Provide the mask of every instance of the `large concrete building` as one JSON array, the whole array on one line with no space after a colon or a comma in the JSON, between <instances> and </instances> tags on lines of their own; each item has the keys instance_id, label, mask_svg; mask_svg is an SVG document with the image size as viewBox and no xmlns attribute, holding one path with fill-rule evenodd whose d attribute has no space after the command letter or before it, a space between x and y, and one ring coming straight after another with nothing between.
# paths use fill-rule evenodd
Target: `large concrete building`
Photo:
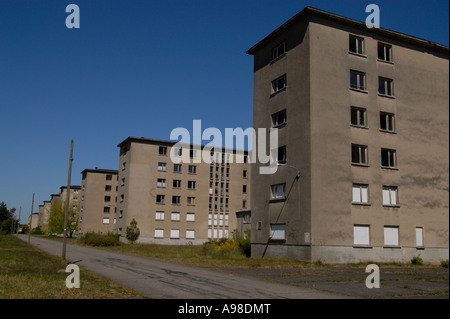
<instances>
[{"instance_id":1,"label":"large concrete building","mask_svg":"<svg viewBox=\"0 0 450 319\"><path fill-rule=\"evenodd\" d=\"M190 144L178 149L175 142L129 137L118 145L120 152L119 171L118 175L117 230L124 239L127 227L134 218L140 231L139 242L165 244L200 244L208 240L231 237L237 226L236 211L250 208L251 185L250 164L247 160L247 153L232 150L228 153L216 150L206 161L202 160L201 152ZM172 151L177 157L189 154L187 162L172 161Z\"/></svg>"},{"instance_id":2,"label":"large concrete building","mask_svg":"<svg viewBox=\"0 0 450 319\"><path fill-rule=\"evenodd\" d=\"M246 52L254 57L254 128L278 128L279 142L278 159L281 164L276 173L269 175L257 174L260 164L254 164L252 183L252 257L285 257L303 260L335 263L350 262L409 262L412 257L420 255L427 263L448 259L449 235L449 79L448 47L382 28L368 28L366 24L333 14L307 7ZM301 172L298 180L296 168Z\"/></svg>"},{"instance_id":3,"label":"large concrete building","mask_svg":"<svg viewBox=\"0 0 450 319\"><path fill-rule=\"evenodd\" d=\"M86 169L81 172L82 176L81 195L78 232L80 236L87 232L106 233L115 231L116 219L117 190L118 188L118 170L100 169L96 168L94 169Z\"/></svg>"}]
</instances>

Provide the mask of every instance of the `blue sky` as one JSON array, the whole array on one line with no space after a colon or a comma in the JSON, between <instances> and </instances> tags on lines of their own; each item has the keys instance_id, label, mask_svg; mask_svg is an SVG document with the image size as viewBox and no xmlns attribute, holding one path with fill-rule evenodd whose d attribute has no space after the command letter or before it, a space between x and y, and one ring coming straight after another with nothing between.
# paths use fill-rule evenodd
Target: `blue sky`
<instances>
[{"instance_id":1,"label":"blue sky","mask_svg":"<svg viewBox=\"0 0 450 319\"><path fill-rule=\"evenodd\" d=\"M119 151L116 145L129 136L169 140L172 129L182 126L192 131L192 120L202 119L202 128L216 127L223 131L226 127L244 129L252 126L253 83L253 58L244 52L305 7L310 6L364 22L367 16L365 9L370 2L379 5L381 14L381 27L408 34L449 46L449 2L445 0L416 1L390 0L371 1L347 0L319 0L309 1L277 0L129 0L125 1L109 0L0 0L0 155L0 201L4 201L9 207L22 208L22 221L30 215L32 194L35 193L34 212L53 193L59 193L59 186L66 185L70 140L74 139L73 185L81 185L81 171L86 168L102 168L117 169ZM80 29L69 29L65 27L66 5L76 3L80 9Z\"/></svg>"}]
</instances>

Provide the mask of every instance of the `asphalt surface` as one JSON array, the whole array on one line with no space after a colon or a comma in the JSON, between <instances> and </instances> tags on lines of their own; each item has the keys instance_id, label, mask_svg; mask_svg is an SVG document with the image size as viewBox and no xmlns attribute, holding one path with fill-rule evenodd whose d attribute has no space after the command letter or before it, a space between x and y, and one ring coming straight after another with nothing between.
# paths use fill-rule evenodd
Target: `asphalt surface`
<instances>
[{"instance_id":1,"label":"asphalt surface","mask_svg":"<svg viewBox=\"0 0 450 319\"><path fill-rule=\"evenodd\" d=\"M308 288L272 282L194 267L183 266L149 259L114 253L94 248L67 244L66 251L66 259L71 262L119 283L132 288L150 298L171 299L345 299L349 296L328 292L324 292ZM40 249L61 257L62 247L62 242L32 237L30 243ZM18 235L21 240L28 241L28 235ZM83 274L81 268L80 277L81 283Z\"/></svg>"}]
</instances>

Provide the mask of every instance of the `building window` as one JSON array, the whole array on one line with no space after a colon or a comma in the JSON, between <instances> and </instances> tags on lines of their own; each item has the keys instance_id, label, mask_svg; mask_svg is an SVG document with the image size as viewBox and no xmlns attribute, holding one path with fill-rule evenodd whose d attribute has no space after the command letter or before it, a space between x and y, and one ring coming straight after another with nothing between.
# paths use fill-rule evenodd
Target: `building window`
<instances>
[{"instance_id":1,"label":"building window","mask_svg":"<svg viewBox=\"0 0 450 319\"><path fill-rule=\"evenodd\" d=\"M383 202L383 206L398 206L398 188L394 186L383 186L382 193Z\"/></svg>"},{"instance_id":2,"label":"building window","mask_svg":"<svg viewBox=\"0 0 450 319\"><path fill-rule=\"evenodd\" d=\"M370 226L366 225L354 225L354 245L357 246L370 246Z\"/></svg>"},{"instance_id":3,"label":"building window","mask_svg":"<svg viewBox=\"0 0 450 319\"><path fill-rule=\"evenodd\" d=\"M108 218L103 218L103 224L109 224L110 223L110 219Z\"/></svg>"},{"instance_id":4,"label":"building window","mask_svg":"<svg viewBox=\"0 0 450 319\"><path fill-rule=\"evenodd\" d=\"M283 163L286 162L287 158L286 146L283 146L278 148L278 161L279 163Z\"/></svg>"},{"instance_id":5,"label":"building window","mask_svg":"<svg viewBox=\"0 0 450 319\"><path fill-rule=\"evenodd\" d=\"M391 132L395 132L395 115L391 113L380 112L380 130Z\"/></svg>"},{"instance_id":6,"label":"building window","mask_svg":"<svg viewBox=\"0 0 450 319\"><path fill-rule=\"evenodd\" d=\"M105 196L104 199L105 202L110 202L111 200L111 196Z\"/></svg>"},{"instance_id":7,"label":"building window","mask_svg":"<svg viewBox=\"0 0 450 319\"><path fill-rule=\"evenodd\" d=\"M123 202L124 200L124 194L121 194L120 197L120 202Z\"/></svg>"},{"instance_id":8,"label":"building window","mask_svg":"<svg viewBox=\"0 0 450 319\"><path fill-rule=\"evenodd\" d=\"M158 178L157 181L157 187L163 188L166 187L166 179L164 179Z\"/></svg>"},{"instance_id":9,"label":"building window","mask_svg":"<svg viewBox=\"0 0 450 319\"><path fill-rule=\"evenodd\" d=\"M284 75L280 77L273 81L272 82L272 94L279 92L285 89L287 84L286 79L286 75Z\"/></svg>"},{"instance_id":10,"label":"building window","mask_svg":"<svg viewBox=\"0 0 450 319\"><path fill-rule=\"evenodd\" d=\"M392 46L390 45L378 42L378 59L382 61L388 62L392 62Z\"/></svg>"},{"instance_id":11,"label":"building window","mask_svg":"<svg viewBox=\"0 0 450 319\"><path fill-rule=\"evenodd\" d=\"M247 200L243 200L242 203L242 208L247 208Z\"/></svg>"},{"instance_id":12,"label":"building window","mask_svg":"<svg viewBox=\"0 0 450 319\"><path fill-rule=\"evenodd\" d=\"M363 165L368 165L367 154L367 146L363 145L360 145L352 144L352 164Z\"/></svg>"},{"instance_id":13,"label":"building window","mask_svg":"<svg viewBox=\"0 0 450 319\"><path fill-rule=\"evenodd\" d=\"M384 245L387 246L399 246L399 227L397 226L385 226L384 229Z\"/></svg>"},{"instance_id":14,"label":"building window","mask_svg":"<svg viewBox=\"0 0 450 319\"><path fill-rule=\"evenodd\" d=\"M187 205L195 205L195 197L187 197Z\"/></svg>"},{"instance_id":15,"label":"building window","mask_svg":"<svg viewBox=\"0 0 450 319\"><path fill-rule=\"evenodd\" d=\"M379 87L378 92L380 95L391 96L392 98L393 94L393 80L391 79L386 78L382 77L379 77Z\"/></svg>"},{"instance_id":16,"label":"building window","mask_svg":"<svg viewBox=\"0 0 450 319\"><path fill-rule=\"evenodd\" d=\"M186 221L190 222L194 222L195 220L195 213L187 213L186 216Z\"/></svg>"},{"instance_id":17,"label":"building window","mask_svg":"<svg viewBox=\"0 0 450 319\"><path fill-rule=\"evenodd\" d=\"M125 170L126 168L126 162L123 162L122 165L122 170Z\"/></svg>"},{"instance_id":18,"label":"building window","mask_svg":"<svg viewBox=\"0 0 450 319\"><path fill-rule=\"evenodd\" d=\"M209 210L212 210L212 199L214 198L210 197L209 198Z\"/></svg>"},{"instance_id":19,"label":"building window","mask_svg":"<svg viewBox=\"0 0 450 319\"><path fill-rule=\"evenodd\" d=\"M172 212L171 215L171 221L180 221L180 213L178 212Z\"/></svg>"},{"instance_id":20,"label":"building window","mask_svg":"<svg viewBox=\"0 0 450 319\"><path fill-rule=\"evenodd\" d=\"M173 188L181 188L181 180L173 180Z\"/></svg>"},{"instance_id":21,"label":"building window","mask_svg":"<svg viewBox=\"0 0 450 319\"><path fill-rule=\"evenodd\" d=\"M355 107L351 107L351 125L357 126L360 127L367 127L366 109L362 108Z\"/></svg>"},{"instance_id":22,"label":"building window","mask_svg":"<svg viewBox=\"0 0 450 319\"><path fill-rule=\"evenodd\" d=\"M286 240L286 224L271 224L271 235L270 239L273 240Z\"/></svg>"},{"instance_id":23,"label":"building window","mask_svg":"<svg viewBox=\"0 0 450 319\"><path fill-rule=\"evenodd\" d=\"M104 211L102 212L106 213L110 213L110 207L104 207Z\"/></svg>"},{"instance_id":24,"label":"building window","mask_svg":"<svg viewBox=\"0 0 450 319\"><path fill-rule=\"evenodd\" d=\"M179 230L177 229L171 229L170 232L170 238L173 239L178 239L179 237Z\"/></svg>"},{"instance_id":25,"label":"building window","mask_svg":"<svg viewBox=\"0 0 450 319\"><path fill-rule=\"evenodd\" d=\"M421 227L416 227L416 247L418 248L422 248L424 247L423 240L423 228Z\"/></svg>"},{"instance_id":26,"label":"building window","mask_svg":"<svg viewBox=\"0 0 450 319\"><path fill-rule=\"evenodd\" d=\"M283 42L283 43L279 45L272 50L272 60L274 60L282 56L286 53L286 42Z\"/></svg>"},{"instance_id":27,"label":"building window","mask_svg":"<svg viewBox=\"0 0 450 319\"><path fill-rule=\"evenodd\" d=\"M164 212L162 211L156 211L155 218L155 220L164 220Z\"/></svg>"},{"instance_id":28,"label":"building window","mask_svg":"<svg viewBox=\"0 0 450 319\"><path fill-rule=\"evenodd\" d=\"M189 165L188 168L188 173L191 174L196 174L196 165Z\"/></svg>"},{"instance_id":29,"label":"building window","mask_svg":"<svg viewBox=\"0 0 450 319\"><path fill-rule=\"evenodd\" d=\"M350 73L350 88L356 90L364 91L366 90L365 79L365 73L357 71L351 70Z\"/></svg>"},{"instance_id":30,"label":"building window","mask_svg":"<svg viewBox=\"0 0 450 319\"><path fill-rule=\"evenodd\" d=\"M159 204L164 204L165 202L165 195L157 195L156 198L156 203Z\"/></svg>"},{"instance_id":31,"label":"building window","mask_svg":"<svg viewBox=\"0 0 450 319\"><path fill-rule=\"evenodd\" d=\"M360 37L352 35L350 35L349 38L349 52L361 55L365 54L364 53L364 39Z\"/></svg>"},{"instance_id":32,"label":"building window","mask_svg":"<svg viewBox=\"0 0 450 319\"><path fill-rule=\"evenodd\" d=\"M180 164L174 164L174 169L172 170L176 173L181 173L182 171L182 165Z\"/></svg>"},{"instance_id":33,"label":"building window","mask_svg":"<svg viewBox=\"0 0 450 319\"><path fill-rule=\"evenodd\" d=\"M164 238L164 230L162 229L155 229L154 238Z\"/></svg>"},{"instance_id":34,"label":"building window","mask_svg":"<svg viewBox=\"0 0 450 319\"><path fill-rule=\"evenodd\" d=\"M280 184L276 185L272 185L271 188L271 198L274 199L285 199L286 197L286 184Z\"/></svg>"},{"instance_id":35,"label":"building window","mask_svg":"<svg viewBox=\"0 0 450 319\"><path fill-rule=\"evenodd\" d=\"M242 191L244 194L247 193L247 185L243 185L242 190Z\"/></svg>"},{"instance_id":36,"label":"building window","mask_svg":"<svg viewBox=\"0 0 450 319\"><path fill-rule=\"evenodd\" d=\"M352 203L355 204L368 204L368 185L364 184L353 184L352 189Z\"/></svg>"},{"instance_id":37,"label":"building window","mask_svg":"<svg viewBox=\"0 0 450 319\"><path fill-rule=\"evenodd\" d=\"M158 154L161 155L167 155L167 147L163 146L159 146L159 149Z\"/></svg>"},{"instance_id":38,"label":"building window","mask_svg":"<svg viewBox=\"0 0 450 319\"><path fill-rule=\"evenodd\" d=\"M106 174L106 179L107 181L111 181L112 179L112 175L108 174L107 176Z\"/></svg>"},{"instance_id":39,"label":"building window","mask_svg":"<svg viewBox=\"0 0 450 319\"><path fill-rule=\"evenodd\" d=\"M287 119L286 116L286 110L284 110L279 112L278 112L272 115L272 121L273 127L278 127L283 125L286 124Z\"/></svg>"},{"instance_id":40,"label":"building window","mask_svg":"<svg viewBox=\"0 0 450 319\"><path fill-rule=\"evenodd\" d=\"M186 239L195 239L195 230L186 230Z\"/></svg>"},{"instance_id":41,"label":"building window","mask_svg":"<svg viewBox=\"0 0 450 319\"><path fill-rule=\"evenodd\" d=\"M247 172L247 170L243 170L243 178L247 178L248 177Z\"/></svg>"},{"instance_id":42,"label":"building window","mask_svg":"<svg viewBox=\"0 0 450 319\"><path fill-rule=\"evenodd\" d=\"M396 168L396 151L391 149L381 149L381 166L384 168Z\"/></svg>"},{"instance_id":43,"label":"building window","mask_svg":"<svg viewBox=\"0 0 450 319\"><path fill-rule=\"evenodd\" d=\"M196 188L196 181L188 181L188 189L195 190Z\"/></svg>"},{"instance_id":44,"label":"building window","mask_svg":"<svg viewBox=\"0 0 450 319\"><path fill-rule=\"evenodd\" d=\"M167 169L167 164L163 162L159 162L158 165L158 171L165 172Z\"/></svg>"},{"instance_id":45,"label":"building window","mask_svg":"<svg viewBox=\"0 0 450 319\"><path fill-rule=\"evenodd\" d=\"M110 192L112 190L112 186L110 185L105 185L105 190L106 192Z\"/></svg>"},{"instance_id":46,"label":"building window","mask_svg":"<svg viewBox=\"0 0 450 319\"><path fill-rule=\"evenodd\" d=\"M180 203L180 198L182 197L178 196L172 196L172 204L179 205Z\"/></svg>"}]
</instances>

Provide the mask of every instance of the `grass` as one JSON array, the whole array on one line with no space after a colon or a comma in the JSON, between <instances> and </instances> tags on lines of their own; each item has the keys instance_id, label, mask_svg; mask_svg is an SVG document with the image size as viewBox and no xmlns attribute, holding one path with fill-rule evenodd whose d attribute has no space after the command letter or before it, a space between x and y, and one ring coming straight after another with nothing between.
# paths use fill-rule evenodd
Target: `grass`
<instances>
[{"instance_id":1,"label":"grass","mask_svg":"<svg viewBox=\"0 0 450 319\"><path fill-rule=\"evenodd\" d=\"M10 235L0 235L0 299L93 299L116 298L142 298L142 295L130 288L125 287L80 267L80 289L70 289L66 287L65 281L69 273L65 273L67 262L60 258L49 254L38 249L21 240Z\"/></svg>"}]
</instances>

